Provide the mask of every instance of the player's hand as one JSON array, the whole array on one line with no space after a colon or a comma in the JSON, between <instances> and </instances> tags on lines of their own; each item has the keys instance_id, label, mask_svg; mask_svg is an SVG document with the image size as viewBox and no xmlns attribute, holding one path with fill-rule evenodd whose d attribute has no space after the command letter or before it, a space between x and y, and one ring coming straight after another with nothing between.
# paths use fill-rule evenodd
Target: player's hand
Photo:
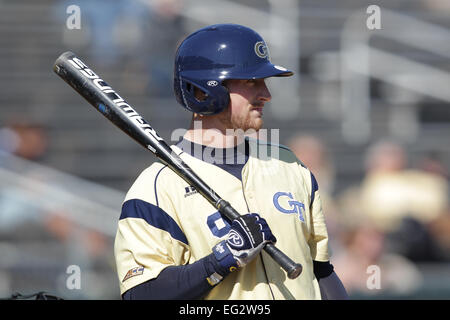
<instances>
[{"instance_id":1,"label":"player's hand","mask_svg":"<svg viewBox=\"0 0 450 320\"><path fill-rule=\"evenodd\" d=\"M254 213L250 213L242 216L232 222L230 231L228 232L227 239L222 241L213 247L213 252L220 266L229 272L236 270L238 267L242 267L249 263L263 248L268 242L276 243L276 238L272 233L265 219Z\"/></svg>"}]
</instances>

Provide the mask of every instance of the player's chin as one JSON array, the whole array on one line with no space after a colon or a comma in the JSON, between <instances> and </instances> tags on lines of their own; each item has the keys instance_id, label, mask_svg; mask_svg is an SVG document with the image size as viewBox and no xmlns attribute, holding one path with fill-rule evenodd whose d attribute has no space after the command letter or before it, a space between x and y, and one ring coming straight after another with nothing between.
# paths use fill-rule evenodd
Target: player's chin
<instances>
[{"instance_id":1,"label":"player's chin","mask_svg":"<svg viewBox=\"0 0 450 320\"><path fill-rule=\"evenodd\" d=\"M248 125L248 129L258 131L263 127L264 122L261 116L256 118L252 118Z\"/></svg>"}]
</instances>

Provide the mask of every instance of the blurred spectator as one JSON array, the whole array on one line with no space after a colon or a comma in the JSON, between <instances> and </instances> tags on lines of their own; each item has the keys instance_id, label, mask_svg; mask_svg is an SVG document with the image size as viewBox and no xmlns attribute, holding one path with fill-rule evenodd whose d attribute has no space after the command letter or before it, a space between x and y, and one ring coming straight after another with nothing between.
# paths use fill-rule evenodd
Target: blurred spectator
<instances>
[{"instance_id":1,"label":"blurred spectator","mask_svg":"<svg viewBox=\"0 0 450 320\"><path fill-rule=\"evenodd\" d=\"M450 261L450 209L447 209L447 212L436 219L432 221L428 224L428 229L433 238L442 250L442 254L446 261Z\"/></svg>"},{"instance_id":2,"label":"blurred spectator","mask_svg":"<svg viewBox=\"0 0 450 320\"><path fill-rule=\"evenodd\" d=\"M387 241L388 251L397 253L409 259L414 262L438 262L446 260L445 255L439 243L435 239L436 234L432 234L428 228L428 224L421 223L412 217L406 216L402 220L398 228L395 230L387 234Z\"/></svg>"},{"instance_id":3,"label":"blurred spectator","mask_svg":"<svg viewBox=\"0 0 450 320\"><path fill-rule=\"evenodd\" d=\"M65 212L55 212L46 210L38 203L35 198L46 198L50 196L47 191L39 190L36 184L23 182L19 187L15 185L0 185L0 231L5 232L12 230L26 228L28 231L26 235L44 238L51 237L64 243L78 227L71 221L65 218ZM36 161L45 156L48 148L48 136L45 127L31 122L12 122L0 130L0 150L31 161ZM105 246L104 236L93 231L86 230L83 243L88 253L94 256L99 254ZM35 181L39 183L47 179L30 166L30 170L20 172L22 176L17 178L26 177L23 181ZM29 194L35 194L34 198L29 198ZM18 237L24 237L21 232Z\"/></svg>"},{"instance_id":4,"label":"blurred spectator","mask_svg":"<svg viewBox=\"0 0 450 320\"><path fill-rule=\"evenodd\" d=\"M365 162L366 173L360 185L351 187L339 196L339 205L345 214L342 218L349 228L364 221L370 221L378 230L386 235L388 244L386 250L400 254L415 262L432 261L441 261L446 259L439 242L435 238L435 234L428 229L431 223L445 216L448 208L448 186L445 178L416 169L408 169L408 160L405 150L399 144L389 141L381 141L371 146L367 151Z\"/></svg>"},{"instance_id":5,"label":"blurred spectator","mask_svg":"<svg viewBox=\"0 0 450 320\"><path fill-rule=\"evenodd\" d=\"M38 233L43 231L36 226L42 227L42 219L47 213L34 199L30 199L29 194L38 194L36 198L48 196L34 184L30 183L31 180L41 181L46 178L40 175L39 172L30 167L21 171L19 176L12 172L10 173L17 180L17 184L0 184L0 231L6 231L27 226L34 225ZM44 157L48 148L48 136L46 130L43 126L30 122L24 121L18 122L13 120L4 127L0 129L0 150L4 152L0 160L0 169L4 166L8 169L13 158L8 157L8 154L26 159L30 161L37 161ZM2 179L10 182L12 178L5 177ZM0 173L8 174L7 170Z\"/></svg>"},{"instance_id":6,"label":"blurred spectator","mask_svg":"<svg viewBox=\"0 0 450 320\"><path fill-rule=\"evenodd\" d=\"M295 134L288 142L288 146L297 156L310 170L314 174L321 189L321 193L332 194L334 190L335 178L335 171L326 146L322 140L315 136L303 134Z\"/></svg>"},{"instance_id":7,"label":"blurred spectator","mask_svg":"<svg viewBox=\"0 0 450 320\"><path fill-rule=\"evenodd\" d=\"M38 161L45 155L48 145L48 137L44 127L30 122L19 122L11 121L11 123L0 129L0 151L34 161ZM24 223L30 222L35 223L40 217L41 211L36 204L28 199L24 195L22 190L13 185L4 186L0 184L0 230L7 230ZM26 175L30 173L22 172Z\"/></svg>"},{"instance_id":8,"label":"blurred spectator","mask_svg":"<svg viewBox=\"0 0 450 320\"><path fill-rule=\"evenodd\" d=\"M180 40L184 35L184 27L181 14L182 6L182 0L117 0L113 1L105 0L92 1L84 0L71 0L55 6L55 14L58 19L67 19L66 8L70 5L76 5L80 7L82 24L80 30L64 30L65 41L72 47L77 45L89 48L89 53L97 63L112 67L123 79L124 84L130 86L129 90L148 91L149 95L164 96L172 96L173 66L173 57ZM143 71L147 74L141 77Z\"/></svg>"},{"instance_id":9,"label":"blurred spectator","mask_svg":"<svg viewBox=\"0 0 450 320\"><path fill-rule=\"evenodd\" d=\"M0 242L3 256L0 260L0 296L9 296L12 292L27 288L33 292L58 287L59 275L65 275L67 266L74 263L86 271L102 273L106 267L112 267L112 251L107 248L112 246L111 239L99 232L82 227L73 221L63 205L64 199L54 199L53 189L66 187L59 181L53 181L53 178L43 174L41 167L32 164L46 155L48 144L48 138L45 128L36 124L25 122L12 122L0 130L0 180ZM69 292L81 298L86 298L86 291Z\"/></svg>"},{"instance_id":10,"label":"blurred spectator","mask_svg":"<svg viewBox=\"0 0 450 320\"><path fill-rule=\"evenodd\" d=\"M368 149L366 160L366 175L361 185L361 203L363 212L374 220L377 225L384 231L392 231L399 228L403 217L412 217L422 223L427 223L444 213L448 205L448 190L447 181L440 177L418 170L407 168L407 158L405 150L398 144L386 141L382 141L375 144Z\"/></svg>"},{"instance_id":11,"label":"blurred spectator","mask_svg":"<svg viewBox=\"0 0 450 320\"><path fill-rule=\"evenodd\" d=\"M94 230L81 227L66 217L66 215L62 212L52 212L54 213L49 213L42 219L47 229L60 243L67 243L75 239L77 244L83 248L83 255L89 256L92 259L103 257L107 252L107 239L105 235Z\"/></svg>"},{"instance_id":12,"label":"blurred spectator","mask_svg":"<svg viewBox=\"0 0 450 320\"><path fill-rule=\"evenodd\" d=\"M421 2L426 9L430 11L434 11L439 13L441 14L444 12L450 12L450 3L449 1L441 0L422 0Z\"/></svg>"},{"instance_id":13,"label":"blurred spectator","mask_svg":"<svg viewBox=\"0 0 450 320\"><path fill-rule=\"evenodd\" d=\"M0 150L9 153L13 154L26 159L36 161L41 159L46 153L48 145L48 136L45 128L41 125L29 122L11 122L10 124L0 129Z\"/></svg>"},{"instance_id":14,"label":"blurred spectator","mask_svg":"<svg viewBox=\"0 0 450 320\"><path fill-rule=\"evenodd\" d=\"M380 294L405 295L410 294L417 290L422 285L422 275L412 262L400 255L387 253L385 247L385 237L384 233L374 227L370 220L368 220L348 230L345 234L344 241L345 249L338 252L334 257L333 264L350 296L359 294L368 295L382 295Z\"/></svg>"},{"instance_id":15,"label":"blurred spectator","mask_svg":"<svg viewBox=\"0 0 450 320\"><path fill-rule=\"evenodd\" d=\"M368 148L365 163L366 172L361 184L350 188L339 196L342 207L348 209L355 221L366 216L371 218L378 228L386 232L397 230L400 226L403 217L411 217L422 223L429 223L444 213L448 205L448 188L447 181L443 178L420 170L407 168L407 158L405 150L397 143L386 141L381 141Z\"/></svg>"},{"instance_id":16,"label":"blurred spectator","mask_svg":"<svg viewBox=\"0 0 450 320\"><path fill-rule=\"evenodd\" d=\"M440 176L448 180L450 177L449 173L449 169L445 166L444 162L441 157L442 157L439 153L435 152L429 152L421 159L419 164L418 167L425 172L426 172Z\"/></svg>"},{"instance_id":17,"label":"blurred spectator","mask_svg":"<svg viewBox=\"0 0 450 320\"><path fill-rule=\"evenodd\" d=\"M164 96L173 97L173 58L177 48L182 39L186 36L181 12L184 3L180 0L155 0L151 1L147 0L150 8L150 13L149 26L145 36L145 43L144 54L147 58L146 64L151 75L148 89L151 95Z\"/></svg>"},{"instance_id":18,"label":"blurred spectator","mask_svg":"<svg viewBox=\"0 0 450 320\"><path fill-rule=\"evenodd\" d=\"M68 16L66 10L71 4L80 7L81 23L80 30L64 29L64 40L71 46L89 44L90 54L97 62L107 65L118 65L122 57L131 51L135 54L140 51L144 39L147 21L149 20L149 13L147 1L129 0L117 0L113 1L105 0L90 1L86 0L71 0L58 3L55 7L54 15L65 23Z\"/></svg>"},{"instance_id":19,"label":"blurred spectator","mask_svg":"<svg viewBox=\"0 0 450 320\"><path fill-rule=\"evenodd\" d=\"M441 254L446 261L450 261L450 206L448 206L446 212L430 222L427 226L427 230L432 236L441 249ZM450 178L449 169L445 164L446 163L442 157L442 155L436 152L429 152L420 160L418 167L422 170L431 174L434 174L447 180Z\"/></svg>"}]
</instances>

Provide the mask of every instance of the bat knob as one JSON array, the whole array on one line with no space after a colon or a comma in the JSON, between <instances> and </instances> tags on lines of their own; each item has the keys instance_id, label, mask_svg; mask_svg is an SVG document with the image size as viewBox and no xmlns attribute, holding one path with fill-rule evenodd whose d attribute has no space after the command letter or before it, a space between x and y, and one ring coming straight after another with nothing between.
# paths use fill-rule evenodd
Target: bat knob
<instances>
[{"instance_id":1,"label":"bat knob","mask_svg":"<svg viewBox=\"0 0 450 320\"><path fill-rule=\"evenodd\" d=\"M287 273L289 279L294 279L298 277L302 272L302 265L300 264L296 264L292 266L292 267Z\"/></svg>"}]
</instances>

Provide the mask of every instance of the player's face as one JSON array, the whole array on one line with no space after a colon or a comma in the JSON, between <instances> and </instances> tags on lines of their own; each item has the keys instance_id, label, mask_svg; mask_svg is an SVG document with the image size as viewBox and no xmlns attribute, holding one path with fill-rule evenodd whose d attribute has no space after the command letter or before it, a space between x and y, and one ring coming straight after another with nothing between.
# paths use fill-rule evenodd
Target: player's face
<instances>
[{"instance_id":1,"label":"player's face","mask_svg":"<svg viewBox=\"0 0 450 320\"><path fill-rule=\"evenodd\" d=\"M226 84L230 94L230 106L220 115L226 127L230 129L241 129L245 131L249 129L253 129L257 131L263 126L263 109L265 103L271 100L271 95L265 83L265 79L256 79L252 80L228 80Z\"/></svg>"}]
</instances>

